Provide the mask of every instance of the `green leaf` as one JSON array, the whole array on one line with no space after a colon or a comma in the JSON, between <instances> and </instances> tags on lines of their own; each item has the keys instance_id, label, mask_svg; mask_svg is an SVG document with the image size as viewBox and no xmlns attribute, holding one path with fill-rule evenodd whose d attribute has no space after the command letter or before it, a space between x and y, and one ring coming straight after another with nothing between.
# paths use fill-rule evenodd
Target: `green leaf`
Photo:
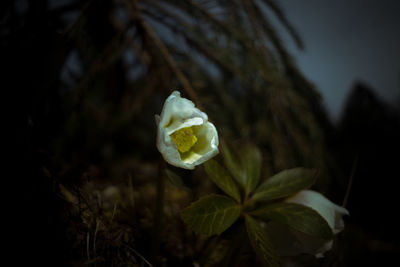
<instances>
[{"instance_id":1,"label":"green leaf","mask_svg":"<svg viewBox=\"0 0 400 267\"><path fill-rule=\"evenodd\" d=\"M265 265L270 267L281 266L280 262L280 258L269 238L268 234L261 226L258 221L250 216L246 215L245 218L245 222L248 235L252 246L255 251L263 261Z\"/></svg>"},{"instance_id":2,"label":"green leaf","mask_svg":"<svg viewBox=\"0 0 400 267\"><path fill-rule=\"evenodd\" d=\"M233 176L241 186L245 189L246 193L252 192L258 184L260 178L262 163L262 158L260 150L255 146L251 144L246 144L241 147L240 151L235 151L230 148L225 142L221 142L222 152L225 164Z\"/></svg>"},{"instance_id":3,"label":"green leaf","mask_svg":"<svg viewBox=\"0 0 400 267\"><path fill-rule=\"evenodd\" d=\"M255 146L251 144L247 144L244 148L242 154L241 152L242 163L245 168L246 172L246 192L251 192L255 189L259 182L261 173L262 162L262 158L260 150Z\"/></svg>"},{"instance_id":4,"label":"green leaf","mask_svg":"<svg viewBox=\"0 0 400 267\"><path fill-rule=\"evenodd\" d=\"M289 226L294 229L309 235L321 238L327 240L333 239L333 233L329 225L325 219L316 211L308 207L299 204L282 202L283 203L272 204L254 211L250 212L250 214L261 218L267 220L273 220Z\"/></svg>"},{"instance_id":5,"label":"green leaf","mask_svg":"<svg viewBox=\"0 0 400 267\"><path fill-rule=\"evenodd\" d=\"M246 187L246 183L245 170L243 170L242 163L238 155L222 140L221 141L221 150L224 160L226 166L230 172L239 184L244 188Z\"/></svg>"},{"instance_id":6,"label":"green leaf","mask_svg":"<svg viewBox=\"0 0 400 267\"><path fill-rule=\"evenodd\" d=\"M204 197L193 203L182 212L181 216L184 222L194 231L199 234L203 234L209 236L215 234L219 234L224 231L236 221L240 214L240 207L231 197L213 194Z\"/></svg>"},{"instance_id":7,"label":"green leaf","mask_svg":"<svg viewBox=\"0 0 400 267\"><path fill-rule=\"evenodd\" d=\"M254 196L253 194L252 200L257 201L262 201L273 200L290 196L304 189L308 188L315 182L316 176L316 171L311 169L299 168L294 168L280 172L269 178L256 189Z\"/></svg>"},{"instance_id":8,"label":"green leaf","mask_svg":"<svg viewBox=\"0 0 400 267\"><path fill-rule=\"evenodd\" d=\"M214 160L210 159L212 160L209 160L204 163L205 169L206 172L214 183L223 191L227 194L232 197L239 203L240 203L241 199L239 190L229 174L228 173L223 167Z\"/></svg>"},{"instance_id":9,"label":"green leaf","mask_svg":"<svg viewBox=\"0 0 400 267\"><path fill-rule=\"evenodd\" d=\"M169 182L176 187L180 189L182 189L187 190L187 186L186 188L182 180L182 178L172 171L168 169L165 169L165 173L167 177Z\"/></svg>"}]
</instances>

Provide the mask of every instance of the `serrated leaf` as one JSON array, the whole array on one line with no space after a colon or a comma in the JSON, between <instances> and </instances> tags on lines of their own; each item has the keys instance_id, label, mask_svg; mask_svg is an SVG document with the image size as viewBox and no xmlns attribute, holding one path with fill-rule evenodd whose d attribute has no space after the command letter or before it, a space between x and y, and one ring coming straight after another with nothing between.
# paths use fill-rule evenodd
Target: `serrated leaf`
<instances>
[{"instance_id":1,"label":"serrated leaf","mask_svg":"<svg viewBox=\"0 0 400 267\"><path fill-rule=\"evenodd\" d=\"M269 178L256 189L255 193L252 198L252 200L257 201L262 201L273 200L290 196L304 189L308 188L315 182L316 176L316 171L311 169L299 168L295 168L282 171Z\"/></svg>"},{"instance_id":2,"label":"serrated leaf","mask_svg":"<svg viewBox=\"0 0 400 267\"><path fill-rule=\"evenodd\" d=\"M221 142L222 152L225 164L233 176L236 180L244 189L248 193L252 192L258 184L260 178L262 163L262 159L260 150L255 146L251 144L247 144L241 147L239 151L235 151L228 146L225 142Z\"/></svg>"},{"instance_id":3,"label":"serrated leaf","mask_svg":"<svg viewBox=\"0 0 400 267\"><path fill-rule=\"evenodd\" d=\"M246 185L245 176L245 170L243 170L242 164L240 159L238 155L222 140L221 139L221 144L220 144L222 149L221 151L226 166L237 182L238 182L244 189Z\"/></svg>"},{"instance_id":4,"label":"serrated leaf","mask_svg":"<svg viewBox=\"0 0 400 267\"><path fill-rule=\"evenodd\" d=\"M237 186L228 173L223 167L214 160L210 159L212 160L209 160L204 163L205 169L206 172L214 183L223 191L227 194L232 197L239 203L240 203L241 199L239 190Z\"/></svg>"},{"instance_id":5,"label":"serrated leaf","mask_svg":"<svg viewBox=\"0 0 400 267\"><path fill-rule=\"evenodd\" d=\"M251 192L255 189L259 182L261 173L262 162L262 158L260 150L255 146L250 144L249 144L244 147L243 152L242 154L241 152L242 163L246 170L246 192Z\"/></svg>"},{"instance_id":6,"label":"serrated leaf","mask_svg":"<svg viewBox=\"0 0 400 267\"><path fill-rule=\"evenodd\" d=\"M332 230L326 220L316 211L308 207L299 204L282 202L282 203L273 204L259 209L251 212L250 214L266 220L273 220L289 226L294 229L309 235L328 240L332 239L333 235Z\"/></svg>"},{"instance_id":7,"label":"serrated leaf","mask_svg":"<svg viewBox=\"0 0 400 267\"><path fill-rule=\"evenodd\" d=\"M231 197L213 194L204 197L193 203L182 212L181 216L184 222L194 231L199 234L203 234L209 236L215 234L219 234L224 231L236 221L240 214L240 206Z\"/></svg>"},{"instance_id":8,"label":"serrated leaf","mask_svg":"<svg viewBox=\"0 0 400 267\"><path fill-rule=\"evenodd\" d=\"M255 251L263 261L266 266L273 267L277 267L281 266L280 262L280 258L269 238L268 233L261 226L258 221L250 216L246 215L245 218L245 222L248 235L252 246Z\"/></svg>"}]
</instances>

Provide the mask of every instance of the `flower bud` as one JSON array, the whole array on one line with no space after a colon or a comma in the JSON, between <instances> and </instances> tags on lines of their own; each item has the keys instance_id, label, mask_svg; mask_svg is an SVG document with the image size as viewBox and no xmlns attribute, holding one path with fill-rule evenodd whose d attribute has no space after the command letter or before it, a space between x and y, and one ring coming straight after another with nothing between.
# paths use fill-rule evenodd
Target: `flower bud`
<instances>
[{"instance_id":1,"label":"flower bud","mask_svg":"<svg viewBox=\"0 0 400 267\"><path fill-rule=\"evenodd\" d=\"M186 98L181 98L179 91L175 91L166 99L160 116L156 115L156 121L158 129L157 134L157 147L163 157L169 164L186 169L194 169L194 167L204 162L218 154L218 145L219 143L217 130L213 124L209 122L206 114L195 107L194 103Z\"/></svg>"}]
</instances>

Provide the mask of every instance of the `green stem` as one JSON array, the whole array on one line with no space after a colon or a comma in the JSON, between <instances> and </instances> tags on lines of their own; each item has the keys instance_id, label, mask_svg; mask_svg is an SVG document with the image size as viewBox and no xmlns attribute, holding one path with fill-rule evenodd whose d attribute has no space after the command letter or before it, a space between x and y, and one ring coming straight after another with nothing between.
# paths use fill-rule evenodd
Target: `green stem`
<instances>
[{"instance_id":1,"label":"green stem","mask_svg":"<svg viewBox=\"0 0 400 267\"><path fill-rule=\"evenodd\" d=\"M246 212L245 213L254 209L256 203L255 202L252 198L249 198L245 200L242 205L242 212Z\"/></svg>"},{"instance_id":2,"label":"green stem","mask_svg":"<svg viewBox=\"0 0 400 267\"><path fill-rule=\"evenodd\" d=\"M163 215L164 201L165 181L163 171L165 167L165 162L161 159L159 166L157 181L157 187L156 204L154 212L154 220L152 242L152 257L154 264L158 265L160 259L159 255L160 251L161 236L162 228Z\"/></svg>"}]
</instances>

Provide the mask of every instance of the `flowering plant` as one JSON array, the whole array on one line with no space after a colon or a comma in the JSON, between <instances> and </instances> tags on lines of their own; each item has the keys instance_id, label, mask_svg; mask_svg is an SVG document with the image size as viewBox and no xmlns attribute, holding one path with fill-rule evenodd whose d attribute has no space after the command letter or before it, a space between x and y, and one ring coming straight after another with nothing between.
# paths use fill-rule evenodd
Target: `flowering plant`
<instances>
[{"instance_id":1,"label":"flowering plant","mask_svg":"<svg viewBox=\"0 0 400 267\"><path fill-rule=\"evenodd\" d=\"M181 213L182 220L196 233L208 236L221 234L235 223L240 217L244 218L244 226L253 249L257 253L267 266L281 266L281 256L309 253L321 258L332 246L333 237L344 228L343 216L348 214L348 210L333 203L316 191L308 190L316 180L317 172L311 169L299 168L284 170L260 182L262 171L262 162L261 151L252 144L243 145L238 153L222 142L222 154L226 169L216 161L212 159L218 152L218 134L213 124L209 122L206 114L197 109L190 100L180 97L180 93L175 91L166 99L161 115L156 117L158 125L157 146L166 161L175 166L187 169L191 169L200 164L204 163L206 173L219 189L223 191L226 195L212 194L205 196L194 202Z\"/></svg>"}]
</instances>

